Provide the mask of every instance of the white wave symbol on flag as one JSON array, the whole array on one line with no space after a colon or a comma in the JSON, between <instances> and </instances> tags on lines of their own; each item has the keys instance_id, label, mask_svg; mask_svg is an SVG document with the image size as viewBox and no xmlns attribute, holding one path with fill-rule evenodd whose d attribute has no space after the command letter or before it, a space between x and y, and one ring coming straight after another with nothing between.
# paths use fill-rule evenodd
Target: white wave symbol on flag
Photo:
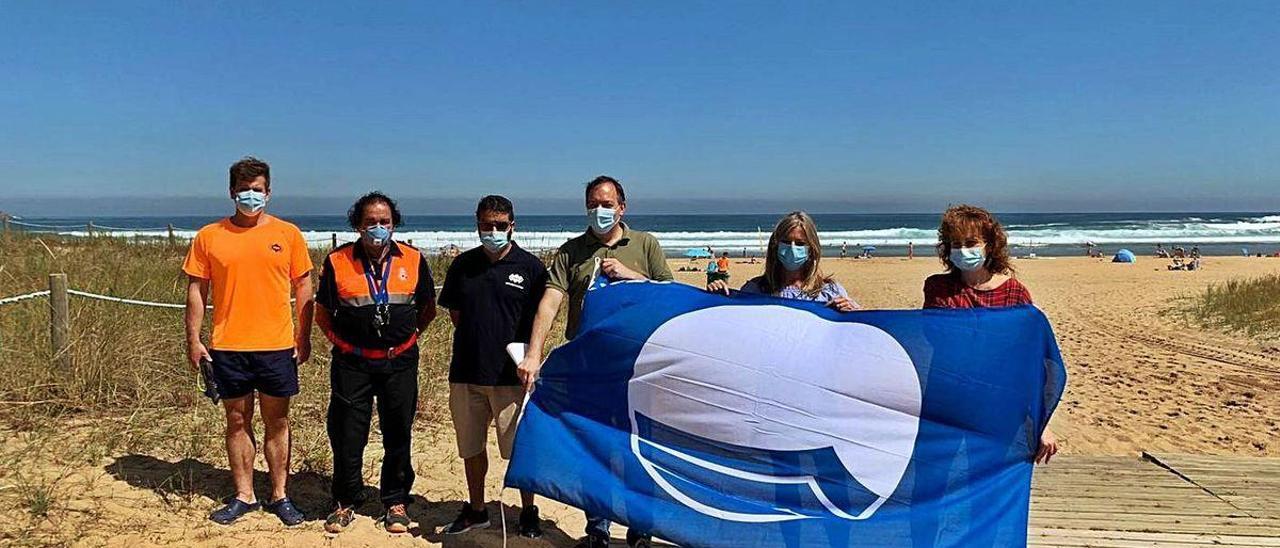
<instances>
[{"instance_id":1,"label":"white wave symbol on flag","mask_svg":"<svg viewBox=\"0 0 1280 548\"><path fill-rule=\"evenodd\" d=\"M765 523L810 518L821 512L853 521L870 517L894 493L910 462L919 426L921 391L918 376L907 351L890 335L877 327L857 323L828 321L804 310L774 305L710 307L678 316L658 327L639 352L628 388L629 412L632 422L631 448L650 477L672 498L700 513L731 521ZM846 487L856 483L817 476L818 470L783 474L761 470L760 459L743 454L705 458L669 440L707 440L743 453L759 451L780 454L803 452L834 452L838 469L871 493L861 502L831 496L822 486L836 482ZM683 468L689 481L709 485L739 482L807 487L815 504L774 502L768 511L736 509L730 497L708 501L707 490L694 494L671 469L671 462ZM665 431L680 433L658 439L649 423Z\"/></svg>"}]
</instances>

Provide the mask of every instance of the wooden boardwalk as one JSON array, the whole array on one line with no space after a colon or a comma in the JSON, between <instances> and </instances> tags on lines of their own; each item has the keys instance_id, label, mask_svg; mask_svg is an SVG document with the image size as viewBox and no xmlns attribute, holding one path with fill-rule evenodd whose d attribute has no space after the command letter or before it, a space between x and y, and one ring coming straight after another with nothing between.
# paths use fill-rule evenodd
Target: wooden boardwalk
<instances>
[{"instance_id":1,"label":"wooden boardwalk","mask_svg":"<svg viewBox=\"0 0 1280 548\"><path fill-rule=\"evenodd\" d=\"M1237 547L1253 546L1280 547L1280 459L1161 454L1144 453L1141 457L1061 457L1048 466L1038 467L1032 485L1030 546L1084 547L1088 546L1121 548L1164 546L1194 548L1212 546Z\"/></svg>"}]
</instances>

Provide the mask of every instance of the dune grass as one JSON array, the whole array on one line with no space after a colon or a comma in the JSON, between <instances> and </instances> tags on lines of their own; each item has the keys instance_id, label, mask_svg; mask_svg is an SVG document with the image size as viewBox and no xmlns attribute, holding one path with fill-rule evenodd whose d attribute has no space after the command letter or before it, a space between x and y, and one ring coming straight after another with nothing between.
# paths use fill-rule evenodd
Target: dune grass
<instances>
[{"instance_id":1,"label":"dune grass","mask_svg":"<svg viewBox=\"0 0 1280 548\"><path fill-rule=\"evenodd\" d=\"M99 464L102 458L134 453L175 460L190 459L225 469L222 435L222 410L198 394L197 376L186 364L182 310L123 305L71 296L70 302L71 344L69 369L54 368L49 345L49 300L33 299L0 307L0 432L16 441L0 457L0 504L26 509L31 520L40 520L59 508L60 467ZM79 238L13 233L0 237L0 297L47 289L49 273L67 273L70 288L101 294L166 303L183 303L187 279L180 269L188 242L170 245L163 239ZM316 328L311 360L300 368L301 393L294 400L291 411L294 471L328 475L332 460L325 428L328 394L329 344ZM420 340L418 430L448 423L447 380L453 329L444 310ZM432 256L430 262L437 285L442 282L450 260ZM189 502L193 493L182 496L187 479L174 476L168 490ZM328 249L312 249L312 260L319 266ZM562 340L563 323L559 323L550 338L553 345ZM210 320L206 317L206 342Z\"/></svg>"},{"instance_id":2,"label":"dune grass","mask_svg":"<svg viewBox=\"0 0 1280 548\"><path fill-rule=\"evenodd\" d=\"M1230 330L1264 338L1280 338L1280 273L1251 279L1231 280L1221 284L1210 285L1194 302L1189 311L1190 315L1204 326Z\"/></svg>"}]
</instances>

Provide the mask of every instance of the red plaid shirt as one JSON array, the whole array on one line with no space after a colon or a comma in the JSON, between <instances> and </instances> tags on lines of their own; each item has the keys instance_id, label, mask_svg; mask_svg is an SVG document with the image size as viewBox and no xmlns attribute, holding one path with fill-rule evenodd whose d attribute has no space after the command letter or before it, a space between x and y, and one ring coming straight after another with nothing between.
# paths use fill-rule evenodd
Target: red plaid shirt
<instances>
[{"instance_id":1,"label":"red plaid shirt","mask_svg":"<svg viewBox=\"0 0 1280 548\"><path fill-rule=\"evenodd\" d=\"M951 274L936 274L927 278L924 287L924 308L959 308L1004 307L1031 304L1032 300L1029 290L1016 279L1012 277L996 288L989 290L979 290L965 284L958 275Z\"/></svg>"}]
</instances>

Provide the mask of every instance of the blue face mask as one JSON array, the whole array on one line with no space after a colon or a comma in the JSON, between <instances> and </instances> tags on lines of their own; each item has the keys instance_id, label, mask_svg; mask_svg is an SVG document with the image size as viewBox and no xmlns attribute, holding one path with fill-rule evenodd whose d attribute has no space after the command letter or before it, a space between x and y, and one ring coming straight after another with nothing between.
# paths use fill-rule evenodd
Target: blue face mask
<instances>
[{"instance_id":1,"label":"blue face mask","mask_svg":"<svg viewBox=\"0 0 1280 548\"><path fill-rule=\"evenodd\" d=\"M267 203L267 197L266 193L253 190L246 190L235 194L234 202L238 211L245 215L254 216L260 213Z\"/></svg>"},{"instance_id":2,"label":"blue face mask","mask_svg":"<svg viewBox=\"0 0 1280 548\"><path fill-rule=\"evenodd\" d=\"M365 229L362 235L363 240L373 246L380 247L389 242L392 234L391 229L383 225L375 225Z\"/></svg>"},{"instance_id":3,"label":"blue face mask","mask_svg":"<svg viewBox=\"0 0 1280 548\"><path fill-rule=\"evenodd\" d=\"M950 253L949 258L950 262L958 269L965 272L973 271L983 266L985 262L985 252L983 247L973 247L971 248L953 248Z\"/></svg>"},{"instance_id":4,"label":"blue face mask","mask_svg":"<svg viewBox=\"0 0 1280 548\"><path fill-rule=\"evenodd\" d=\"M588 209L587 214L589 225L592 231L598 235L603 235L609 232L613 228L617 221L617 215L615 209L600 207Z\"/></svg>"},{"instance_id":5,"label":"blue face mask","mask_svg":"<svg viewBox=\"0 0 1280 548\"><path fill-rule=\"evenodd\" d=\"M480 239L484 248L490 252L495 253L499 252L510 243L509 234L505 231L486 231L480 233Z\"/></svg>"},{"instance_id":6,"label":"blue face mask","mask_svg":"<svg viewBox=\"0 0 1280 548\"><path fill-rule=\"evenodd\" d=\"M777 250L777 258L788 272L794 272L799 270L809 261L809 251L807 245L798 245L779 242Z\"/></svg>"}]
</instances>

